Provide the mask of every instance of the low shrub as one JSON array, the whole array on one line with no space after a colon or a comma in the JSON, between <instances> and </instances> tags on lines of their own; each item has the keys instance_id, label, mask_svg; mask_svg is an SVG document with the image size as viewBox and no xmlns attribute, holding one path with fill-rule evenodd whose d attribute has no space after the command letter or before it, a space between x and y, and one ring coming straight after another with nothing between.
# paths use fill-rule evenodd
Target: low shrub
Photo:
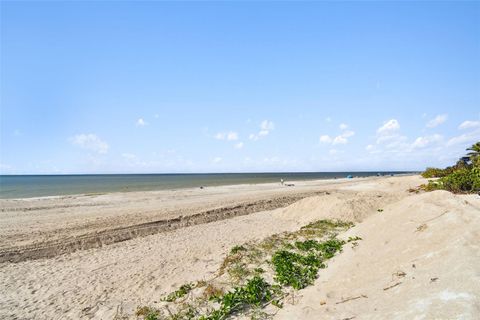
<instances>
[{"instance_id":1,"label":"low shrub","mask_svg":"<svg viewBox=\"0 0 480 320\"><path fill-rule=\"evenodd\" d=\"M259 276L256 276L251 279L243 286L237 287L220 297L216 297L212 298L221 305L218 309L214 310L207 315L200 317L200 320L217 320L224 319L234 313L255 307L260 307L261 305L270 301L274 298L275 292L275 288Z\"/></svg>"},{"instance_id":2,"label":"low shrub","mask_svg":"<svg viewBox=\"0 0 480 320\"><path fill-rule=\"evenodd\" d=\"M431 180L426 184L420 187L426 191L440 190L446 190L455 193L471 193L480 192L480 142L478 142L466 150L472 151L465 156L460 158L460 159L455 165L444 169L432 168L428 168L421 174L425 178L439 178L436 180Z\"/></svg>"},{"instance_id":3,"label":"low shrub","mask_svg":"<svg viewBox=\"0 0 480 320\"><path fill-rule=\"evenodd\" d=\"M448 167L444 169L429 167L420 175L425 178L437 178L444 177L450 174L454 171L455 168L453 167Z\"/></svg>"},{"instance_id":4,"label":"low shrub","mask_svg":"<svg viewBox=\"0 0 480 320\"><path fill-rule=\"evenodd\" d=\"M422 185L422 188L426 191L442 190L446 190L455 193L471 193L480 192L480 168L474 168L472 169L464 169L458 170L447 176L441 178L437 180L430 180L427 185Z\"/></svg>"},{"instance_id":5,"label":"low shrub","mask_svg":"<svg viewBox=\"0 0 480 320\"><path fill-rule=\"evenodd\" d=\"M312 284L317 277L318 270L325 267L320 256L313 253L310 253L306 255L284 250L280 250L275 253L272 258L272 262L275 273L275 280L282 285L287 285L292 287L295 289L302 289L311 284Z\"/></svg>"},{"instance_id":6,"label":"low shrub","mask_svg":"<svg viewBox=\"0 0 480 320\"><path fill-rule=\"evenodd\" d=\"M480 172L479 168L475 168L471 169L463 169L456 171L449 175L440 179L440 183L444 189L456 193L471 193L480 191Z\"/></svg>"}]
</instances>

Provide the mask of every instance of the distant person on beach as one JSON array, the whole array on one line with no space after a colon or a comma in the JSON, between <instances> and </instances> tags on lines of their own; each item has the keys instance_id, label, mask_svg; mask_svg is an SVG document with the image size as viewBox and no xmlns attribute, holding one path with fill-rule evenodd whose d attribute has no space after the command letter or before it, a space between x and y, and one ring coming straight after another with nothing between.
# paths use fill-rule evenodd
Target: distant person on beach
<instances>
[{"instance_id":1,"label":"distant person on beach","mask_svg":"<svg viewBox=\"0 0 480 320\"><path fill-rule=\"evenodd\" d=\"M284 179L282 177L280 181L282 186L283 184L284 186Z\"/></svg>"}]
</instances>

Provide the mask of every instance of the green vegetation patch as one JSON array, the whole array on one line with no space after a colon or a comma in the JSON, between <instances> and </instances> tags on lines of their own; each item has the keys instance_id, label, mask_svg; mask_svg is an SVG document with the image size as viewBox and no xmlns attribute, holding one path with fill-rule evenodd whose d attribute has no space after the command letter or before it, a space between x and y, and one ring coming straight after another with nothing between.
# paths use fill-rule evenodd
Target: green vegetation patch
<instances>
[{"instance_id":1,"label":"green vegetation patch","mask_svg":"<svg viewBox=\"0 0 480 320\"><path fill-rule=\"evenodd\" d=\"M243 286L237 287L220 297L214 297L213 300L221 305L219 308L212 311L207 315L200 317L200 320L217 320L224 319L230 315L238 312L247 313L251 308L260 307L265 303L270 302L280 292L278 288L271 285L262 278L258 276L255 276L251 279Z\"/></svg>"},{"instance_id":2,"label":"green vegetation patch","mask_svg":"<svg viewBox=\"0 0 480 320\"><path fill-rule=\"evenodd\" d=\"M162 300L166 305L159 309L154 309L147 307L139 308L137 314L141 318L151 320L176 320L184 319L207 320L215 320L226 319L234 315L247 315L254 319L263 319L271 317L265 312L268 305L278 308L283 306L283 300L292 290L300 290L314 283L318 276L319 270L326 267L326 261L342 250L343 245L349 242L354 242L362 239L358 237L350 237L347 242L336 238L338 234L352 227L353 223L336 220L320 220L311 223L294 232L285 232L271 236L259 242L251 242L235 246L229 252L222 263L215 277L209 281L201 280L195 285L190 283L182 285L179 289L169 294Z\"/></svg>"},{"instance_id":3,"label":"green vegetation patch","mask_svg":"<svg viewBox=\"0 0 480 320\"><path fill-rule=\"evenodd\" d=\"M311 284L312 284L317 277L318 271L321 267L325 267L318 255L311 253L306 255L302 255L298 253L284 250L281 250L276 252L272 258L272 262L275 273L275 281L282 285L290 286L295 289L302 289Z\"/></svg>"},{"instance_id":4,"label":"green vegetation patch","mask_svg":"<svg viewBox=\"0 0 480 320\"><path fill-rule=\"evenodd\" d=\"M193 284L190 283L182 285L178 290L177 290L169 294L163 299L162 300L169 302L173 302L180 298L184 297L186 295L195 287Z\"/></svg>"},{"instance_id":5,"label":"green vegetation patch","mask_svg":"<svg viewBox=\"0 0 480 320\"><path fill-rule=\"evenodd\" d=\"M480 142L478 142L466 150L470 151L467 155L463 157L453 166L448 167L444 169L434 168L427 168L422 174L423 177L428 178L439 178L436 180L431 180L425 185L420 186L426 191L441 190L446 190L455 193L475 193L480 192Z\"/></svg>"}]
</instances>

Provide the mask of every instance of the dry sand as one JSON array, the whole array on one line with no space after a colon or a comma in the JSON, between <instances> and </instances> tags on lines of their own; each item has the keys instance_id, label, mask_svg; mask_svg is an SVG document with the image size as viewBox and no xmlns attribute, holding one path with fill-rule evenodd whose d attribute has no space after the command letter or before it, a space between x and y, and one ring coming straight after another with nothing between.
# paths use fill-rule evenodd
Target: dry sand
<instances>
[{"instance_id":1,"label":"dry sand","mask_svg":"<svg viewBox=\"0 0 480 320\"><path fill-rule=\"evenodd\" d=\"M0 262L0 319L112 319L119 309L131 314L138 305L156 305L160 297L185 282L211 278L232 246L281 232L296 230L306 223L323 218L338 218L357 222L357 226L343 236L360 235L363 239L356 248L346 247L343 253L331 260L327 269L322 270L315 285L300 291L294 304L287 304L275 317L281 319L475 319L480 312L480 196L460 196L441 191L419 194L410 193L406 190L423 182L418 176L395 177L297 183L293 189L272 184L235 186L183 190L14 200L0 200L0 255L20 262ZM129 234L128 241L119 242L125 234ZM48 248L44 253L37 248Z\"/></svg>"}]
</instances>

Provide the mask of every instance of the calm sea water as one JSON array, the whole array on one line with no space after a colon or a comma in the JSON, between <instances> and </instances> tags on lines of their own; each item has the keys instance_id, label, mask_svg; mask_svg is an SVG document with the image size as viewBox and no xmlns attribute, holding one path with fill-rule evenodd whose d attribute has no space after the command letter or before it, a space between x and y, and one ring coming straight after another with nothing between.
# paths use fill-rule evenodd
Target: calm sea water
<instances>
[{"instance_id":1,"label":"calm sea water","mask_svg":"<svg viewBox=\"0 0 480 320\"><path fill-rule=\"evenodd\" d=\"M343 178L349 175L362 177L373 176L379 173L383 175L408 173L406 172L320 172L316 173L244 173L210 174L119 174L97 175L0 175L0 198L16 198L95 193L134 191L161 190L207 186L230 185L239 184L252 184L274 182L278 182L282 179L289 181Z\"/></svg>"}]
</instances>

